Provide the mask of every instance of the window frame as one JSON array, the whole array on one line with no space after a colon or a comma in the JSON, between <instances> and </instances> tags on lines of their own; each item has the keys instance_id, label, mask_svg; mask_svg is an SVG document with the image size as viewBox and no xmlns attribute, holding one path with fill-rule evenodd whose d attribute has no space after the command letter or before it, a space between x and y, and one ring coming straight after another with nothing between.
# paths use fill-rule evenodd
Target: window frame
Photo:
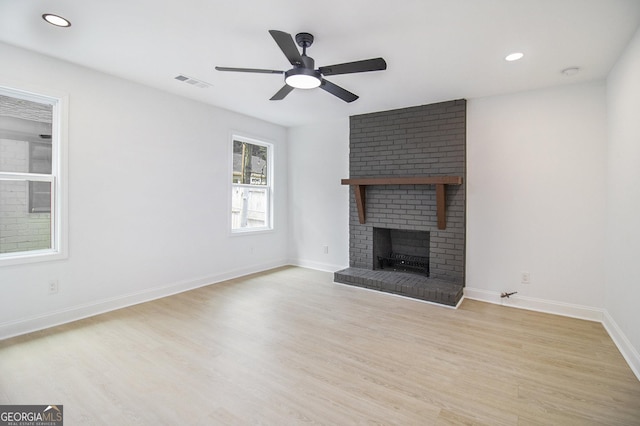
<instances>
[{"instance_id":1,"label":"window frame","mask_svg":"<svg viewBox=\"0 0 640 426\"><path fill-rule=\"evenodd\" d=\"M26 181L49 182L51 186L51 209L50 215L51 248L5 253L0 253L0 267L4 266L64 259L68 257L68 213L67 189L68 127L68 95L57 91L35 87L22 83L0 81L0 93L6 96L44 104L52 105L52 134L51 138L52 150L52 157L51 174L23 172L0 172L0 180L7 181Z\"/></svg>"},{"instance_id":2,"label":"window frame","mask_svg":"<svg viewBox=\"0 0 640 426\"><path fill-rule=\"evenodd\" d=\"M229 147L230 151L229 186L230 190L229 195L229 223L228 228L231 235L244 235L269 232L274 231L274 169L273 164L275 153L275 148L273 143L265 140L246 136L235 132L231 134ZM234 152L233 150L235 141L267 147L267 185L244 184L234 183L233 180L234 166L233 162L234 158ZM233 214L232 212L234 188L254 188L262 190L266 190L266 226L241 228L233 228Z\"/></svg>"}]
</instances>

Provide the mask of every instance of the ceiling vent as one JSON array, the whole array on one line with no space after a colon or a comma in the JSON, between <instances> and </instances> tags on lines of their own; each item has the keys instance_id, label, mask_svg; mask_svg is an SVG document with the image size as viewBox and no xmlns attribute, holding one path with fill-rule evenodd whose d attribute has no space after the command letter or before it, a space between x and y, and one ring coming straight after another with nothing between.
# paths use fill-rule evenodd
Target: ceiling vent
<instances>
[{"instance_id":1,"label":"ceiling vent","mask_svg":"<svg viewBox=\"0 0 640 426\"><path fill-rule=\"evenodd\" d=\"M211 84L194 78L183 75L179 75L175 77L175 79L200 88L208 88L212 86Z\"/></svg>"}]
</instances>

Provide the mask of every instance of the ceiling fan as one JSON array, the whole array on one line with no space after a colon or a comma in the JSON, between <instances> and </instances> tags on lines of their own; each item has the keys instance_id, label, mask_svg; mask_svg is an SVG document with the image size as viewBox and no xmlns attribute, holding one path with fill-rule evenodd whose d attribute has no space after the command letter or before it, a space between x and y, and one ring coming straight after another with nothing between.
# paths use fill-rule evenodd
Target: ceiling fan
<instances>
[{"instance_id":1,"label":"ceiling fan","mask_svg":"<svg viewBox=\"0 0 640 426\"><path fill-rule=\"evenodd\" d=\"M316 70L314 59L306 55L306 49L313 44L314 38L312 34L306 33L298 33L295 37L295 41L302 49L302 55L298 50L291 35L285 32L274 30L268 31L293 67L288 71L264 69L223 67L216 66L215 70L222 71L275 74L285 74L285 85L269 100L283 100L294 88L307 89L318 87L330 93L347 102L354 102L358 96L326 80L323 76L386 70L386 61L382 58L378 58L320 67Z\"/></svg>"}]
</instances>

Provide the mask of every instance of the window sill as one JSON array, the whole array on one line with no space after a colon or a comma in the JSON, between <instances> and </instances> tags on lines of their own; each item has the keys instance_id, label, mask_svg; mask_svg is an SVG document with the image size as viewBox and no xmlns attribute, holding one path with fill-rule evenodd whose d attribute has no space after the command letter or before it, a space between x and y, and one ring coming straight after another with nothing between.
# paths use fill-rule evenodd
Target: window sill
<instances>
[{"instance_id":1,"label":"window sill","mask_svg":"<svg viewBox=\"0 0 640 426\"><path fill-rule=\"evenodd\" d=\"M30 252L12 253L0 254L0 267L25 264L62 260L68 258L68 255L59 251L50 249L46 250L35 250Z\"/></svg>"},{"instance_id":2,"label":"window sill","mask_svg":"<svg viewBox=\"0 0 640 426\"><path fill-rule=\"evenodd\" d=\"M249 229L237 229L231 230L231 235L234 236L250 235L263 234L275 232L273 228L251 228Z\"/></svg>"}]
</instances>

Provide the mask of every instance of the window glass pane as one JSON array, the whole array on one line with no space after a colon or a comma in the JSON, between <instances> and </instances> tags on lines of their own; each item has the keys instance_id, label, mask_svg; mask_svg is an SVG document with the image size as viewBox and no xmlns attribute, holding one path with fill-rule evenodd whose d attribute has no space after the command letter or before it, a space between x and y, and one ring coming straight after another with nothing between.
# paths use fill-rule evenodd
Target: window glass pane
<instances>
[{"instance_id":1,"label":"window glass pane","mask_svg":"<svg viewBox=\"0 0 640 426\"><path fill-rule=\"evenodd\" d=\"M268 199L268 193L266 188L247 187L234 185L232 196L232 229L241 229L261 227L267 227L268 223L267 210L269 204Z\"/></svg>"},{"instance_id":2,"label":"window glass pane","mask_svg":"<svg viewBox=\"0 0 640 426\"><path fill-rule=\"evenodd\" d=\"M49 141L44 143L39 143L31 142L29 148L29 172L34 173L47 174L51 174L52 166L52 146L50 138Z\"/></svg>"},{"instance_id":3,"label":"window glass pane","mask_svg":"<svg viewBox=\"0 0 640 426\"><path fill-rule=\"evenodd\" d=\"M51 211L51 186L50 182L29 182L29 200L28 213L47 213Z\"/></svg>"},{"instance_id":4,"label":"window glass pane","mask_svg":"<svg viewBox=\"0 0 640 426\"><path fill-rule=\"evenodd\" d=\"M268 156L268 150L267 146L258 145L234 140L233 145L233 183L257 185L267 185L267 180L268 166L267 162Z\"/></svg>"},{"instance_id":5,"label":"window glass pane","mask_svg":"<svg viewBox=\"0 0 640 426\"><path fill-rule=\"evenodd\" d=\"M51 182L22 181L14 180L0 180L0 254L45 249L51 248L51 214L49 213L51 205ZM29 195L31 187L35 187L41 192L45 194L39 202L43 209L48 209L44 213L31 213L29 209Z\"/></svg>"},{"instance_id":6,"label":"window glass pane","mask_svg":"<svg viewBox=\"0 0 640 426\"><path fill-rule=\"evenodd\" d=\"M26 172L50 174L52 170L52 146L51 142L52 132L53 105L46 104L0 95L0 172Z\"/></svg>"}]
</instances>

